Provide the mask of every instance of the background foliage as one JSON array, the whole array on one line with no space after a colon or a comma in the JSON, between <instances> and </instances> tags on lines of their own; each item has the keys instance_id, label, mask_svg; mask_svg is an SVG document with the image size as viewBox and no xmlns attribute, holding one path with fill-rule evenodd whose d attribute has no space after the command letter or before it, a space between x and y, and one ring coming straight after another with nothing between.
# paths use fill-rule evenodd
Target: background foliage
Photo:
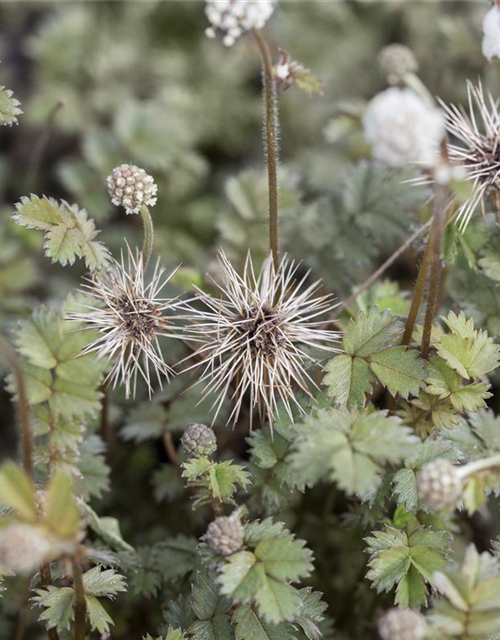
<instances>
[{"instance_id":1,"label":"background foliage","mask_svg":"<svg viewBox=\"0 0 500 640\"><path fill-rule=\"evenodd\" d=\"M133 245L142 241L139 222L110 205L104 177L121 162L137 163L155 176L160 196L154 211L156 252L168 268L183 264L172 282L171 294L204 282L217 268L214 258L219 245L241 266L249 247L261 259L267 252L267 196L261 144L260 60L251 40L245 38L229 51L204 36L203 2L27 2L0 4L0 80L23 104L18 126L0 131L0 324L19 349L28 381L40 469L51 464L74 476L87 505L89 567L84 574L95 637L106 632L112 619L114 640L134 640L146 634L179 640L179 628L197 639L317 637L319 625L326 639L374 638L377 613L394 602L419 607L427 601L438 571L457 584L461 572L476 571L478 582L498 575L497 561L488 555L480 565L469 547L461 569L446 567L452 551L461 559L469 542L486 552L500 533L496 479L487 477L468 489L466 507L453 521L421 510L415 488L415 472L436 457L467 461L499 452L497 375L498 351L491 338L500 338L500 268L493 216L475 219L463 236L450 225L446 240L446 293L442 301L445 335L435 336L436 354L426 369L414 350L401 352L398 341L421 248L420 239L341 315L345 353L328 362L319 409L293 426L285 418L277 422L273 439L267 426L249 435L245 422L226 429L223 409L215 427L220 448L215 473L223 503L246 501L252 517L262 522L246 528L247 549L231 557L223 569L221 594L212 570L204 568L195 549L213 514L200 492L196 512L184 487L207 471L189 463L179 472L163 445L171 437L175 445L187 424L208 421L206 409L188 378L179 377L149 402L144 388L134 404L100 386L103 370L93 357L78 359L82 336L70 332L63 319L86 268L108 260L100 240L117 256L124 237ZM464 101L465 79L480 76L495 96L500 88L499 65L486 65L480 51L482 18L487 6L478 2L282 1L267 30L270 38L312 70L324 82L324 96L311 98L293 88L281 95L281 248L323 278L326 288L344 300L430 215L427 189L405 184L412 171L392 171L372 161L358 120L365 102L386 85L375 59L383 45L402 41L414 50L426 87L447 101ZM11 397L16 382L9 377L0 395L1 456L16 457L18 443ZM74 594L69 586L56 600L49 590L37 590L38 609L64 633ZM1 601L0 634L13 637L24 581L7 578L8 589ZM433 612L444 635L454 615L453 588L448 586ZM44 221L35 220L28 195L47 196ZM481 341L479 362L466 357L463 340ZM405 400L397 416L385 412L389 393ZM169 342L166 359L173 363L185 355L182 347ZM261 577L237 586L244 564ZM270 560L277 542L283 556L278 570ZM293 628L286 622L287 610L302 612ZM421 443L415 435L429 435L434 425L442 430ZM32 625L30 638L46 637ZM379 324L376 340L366 332ZM474 601L474 593L465 593L466 606ZM378 409L364 405L370 396ZM102 596L117 597L102 606Z\"/></svg>"}]
</instances>

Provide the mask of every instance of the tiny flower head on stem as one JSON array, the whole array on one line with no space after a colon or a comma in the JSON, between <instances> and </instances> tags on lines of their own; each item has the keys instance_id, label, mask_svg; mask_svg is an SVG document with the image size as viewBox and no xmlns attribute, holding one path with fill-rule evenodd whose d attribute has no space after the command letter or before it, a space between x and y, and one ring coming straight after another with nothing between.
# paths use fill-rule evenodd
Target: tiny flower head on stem
<instances>
[{"instance_id":1,"label":"tiny flower head on stem","mask_svg":"<svg viewBox=\"0 0 500 640\"><path fill-rule=\"evenodd\" d=\"M211 25L206 31L208 37L215 38L220 32L224 44L229 47L233 45L240 36L253 29L259 30L263 28L273 13L277 0L206 0L205 13Z\"/></svg>"},{"instance_id":2,"label":"tiny flower head on stem","mask_svg":"<svg viewBox=\"0 0 500 640\"><path fill-rule=\"evenodd\" d=\"M139 214L143 205L150 207L154 206L157 201L157 194L158 188L154 181L153 177L147 174L145 170L134 165L127 164L123 164L113 169L106 180L109 195L113 204L124 208L127 214Z\"/></svg>"}]
</instances>

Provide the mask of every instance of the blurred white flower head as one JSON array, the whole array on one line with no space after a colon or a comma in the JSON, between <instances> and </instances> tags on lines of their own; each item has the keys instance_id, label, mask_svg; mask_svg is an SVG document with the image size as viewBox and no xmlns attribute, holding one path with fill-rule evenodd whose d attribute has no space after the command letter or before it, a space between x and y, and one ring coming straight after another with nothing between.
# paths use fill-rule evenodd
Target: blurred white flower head
<instances>
[{"instance_id":1,"label":"blurred white flower head","mask_svg":"<svg viewBox=\"0 0 500 640\"><path fill-rule=\"evenodd\" d=\"M126 164L122 164L114 169L106 179L109 195L114 205L124 207L127 214L139 214L143 205L150 206L154 206L157 201L157 187L152 176L148 175L145 170L134 165Z\"/></svg>"},{"instance_id":2,"label":"blurred white flower head","mask_svg":"<svg viewBox=\"0 0 500 640\"><path fill-rule=\"evenodd\" d=\"M276 0L206 0L205 14L212 26L206 30L207 36L214 38L220 31L225 46L232 46L241 35L247 31L254 29L261 30L273 13L276 4Z\"/></svg>"},{"instance_id":3,"label":"blurred white flower head","mask_svg":"<svg viewBox=\"0 0 500 640\"><path fill-rule=\"evenodd\" d=\"M7 568L16 574L28 574L33 572L39 568L48 558L51 550L51 545L48 539L43 535L39 529L24 523L12 523L0 531L0 565Z\"/></svg>"},{"instance_id":4,"label":"blurred white flower head","mask_svg":"<svg viewBox=\"0 0 500 640\"><path fill-rule=\"evenodd\" d=\"M393 167L399 167L406 163L417 163L426 167L431 166L439 159L439 146L445 132L443 120L440 110L427 103L411 89L391 87L375 96L368 106L363 120L365 136L372 146L374 157Z\"/></svg>"},{"instance_id":5,"label":"blurred white flower head","mask_svg":"<svg viewBox=\"0 0 500 640\"><path fill-rule=\"evenodd\" d=\"M445 125L448 132L459 141L459 144L448 144L448 150L450 162L463 171L466 179L472 182L472 195L460 207L457 219L462 229L466 227L478 205L482 207L484 214L486 198L500 190L500 114L497 102L490 94L485 95L481 84L475 86L469 81L467 85L468 99L468 110L453 104L448 105L441 101L445 117Z\"/></svg>"},{"instance_id":6,"label":"blurred white flower head","mask_svg":"<svg viewBox=\"0 0 500 640\"><path fill-rule=\"evenodd\" d=\"M500 7L496 3L486 14L483 21L483 30L482 51L484 56L490 61L494 58L500 58Z\"/></svg>"}]
</instances>

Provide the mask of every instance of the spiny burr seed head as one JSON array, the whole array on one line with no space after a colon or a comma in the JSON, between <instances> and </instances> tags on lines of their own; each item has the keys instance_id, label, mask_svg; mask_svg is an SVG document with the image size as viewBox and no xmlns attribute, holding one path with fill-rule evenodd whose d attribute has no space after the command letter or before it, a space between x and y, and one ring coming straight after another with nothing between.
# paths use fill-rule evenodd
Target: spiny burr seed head
<instances>
[{"instance_id":1,"label":"spiny burr seed head","mask_svg":"<svg viewBox=\"0 0 500 640\"><path fill-rule=\"evenodd\" d=\"M153 391L153 375L162 387L162 378L168 379L174 372L165 361L159 342L161 337L177 338L179 328L173 323L174 317L170 314L177 307L173 300L162 297L162 291L172 275L165 277L165 271L157 261L151 280L145 277L143 255L137 250L134 254L128 246L126 255L122 254L120 262L113 260L106 269L92 274L83 288L88 297L80 310L68 314L67 319L77 323L82 328L96 329L98 333L96 339L87 345L82 353L93 353L113 361L113 366L107 378L115 387L119 382L124 384L127 397L134 396L138 377L142 377L147 385L150 396Z\"/></svg>"},{"instance_id":2,"label":"spiny burr seed head","mask_svg":"<svg viewBox=\"0 0 500 640\"><path fill-rule=\"evenodd\" d=\"M206 30L207 36L214 38L219 31L223 37L223 41L226 46L232 46L239 37L245 32L254 29L261 30L273 13L275 4L275 0L206 0L206 6L205 11L208 19L212 26Z\"/></svg>"},{"instance_id":3,"label":"spiny burr seed head","mask_svg":"<svg viewBox=\"0 0 500 640\"><path fill-rule=\"evenodd\" d=\"M424 617L416 611L409 609L395 607L390 609L380 618L378 626L379 634L383 640L422 640L425 634L426 626Z\"/></svg>"},{"instance_id":4,"label":"spiny burr seed head","mask_svg":"<svg viewBox=\"0 0 500 640\"><path fill-rule=\"evenodd\" d=\"M426 464L417 475L417 489L419 500L434 509L439 510L445 509L453 506L460 498L462 494L462 486L460 476L457 468L448 459L438 459Z\"/></svg>"},{"instance_id":5,"label":"spiny burr seed head","mask_svg":"<svg viewBox=\"0 0 500 640\"><path fill-rule=\"evenodd\" d=\"M228 517L218 517L209 525L205 537L208 544L213 551L224 556L229 556L238 551L242 548L244 540L244 530L242 525L239 520Z\"/></svg>"},{"instance_id":6,"label":"spiny burr seed head","mask_svg":"<svg viewBox=\"0 0 500 640\"><path fill-rule=\"evenodd\" d=\"M191 425L185 430L181 440L181 445L184 452L188 458L208 457L217 451L217 443L215 434L212 428L203 424L196 423Z\"/></svg>"},{"instance_id":7,"label":"spiny burr seed head","mask_svg":"<svg viewBox=\"0 0 500 640\"><path fill-rule=\"evenodd\" d=\"M418 69L418 63L412 51L404 45L395 43L387 46L382 49L378 57L379 66L391 84L395 84L403 80L406 75L410 73L415 73Z\"/></svg>"},{"instance_id":8,"label":"spiny burr seed head","mask_svg":"<svg viewBox=\"0 0 500 640\"><path fill-rule=\"evenodd\" d=\"M20 523L15 523L9 525L0 531L0 565L8 568L16 574L28 574L34 571L42 564L46 561L49 555L51 546L49 540L37 529L29 525Z\"/></svg>"},{"instance_id":9,"label":"spiny burr seed head","mask_svg":"<svg viewBox=\"0 0 500 640\"><path fill-rule=\"evenodd\" d=\"M311 347L333 352L339 335L325 327L328 321L322 320L335 306L332 296L319 294L320 282L305 284L308 274L298 275L298 266L284 258L276 271L271 257L265 260L259 272L255 269L249 253L241 276L222 251L219 256L222 275L221 282L215 283L222 295L215 297L199 290L200 307L187 306L190 322L189 331L201 344L197 352L198 364L202 369L199 381L205 384L204 394L215 392L218 398L214 406L216 417L228 393L233 394L234 404L227 422L236 423L246 396L250 396L251 409L257 409L262 417L266 416L271 423L277 414L280 400L289 416L293 421L292 403L300 409L295 393L296 388L310 395L309 384L313 382L308 372L310 365L316 362L308 352ZM234 381L236 390L234 394L229 388Z\"/></svg>"},{"instance_id":10,"label":"spiny burr seed head","mask_svg":"<svg viewBox=\"0 0 500 640\"><path fill-rule=\"evenodd\" d=\"M152 176L148 175L145 170L134 165L127 164L123 164L114 169L107 178L108 192L113 204L125 208L127 214L139 213L142 205L153 206L157 203L157 187Z\"/></svg>"}]
</instances>

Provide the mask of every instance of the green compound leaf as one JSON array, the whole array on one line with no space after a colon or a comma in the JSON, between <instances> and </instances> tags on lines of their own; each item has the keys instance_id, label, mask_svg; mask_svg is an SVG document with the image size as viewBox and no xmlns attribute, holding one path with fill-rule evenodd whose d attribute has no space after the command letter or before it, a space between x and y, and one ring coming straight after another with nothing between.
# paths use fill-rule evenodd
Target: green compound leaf
<instances>
[{"instance_id":1,"label":"green compound leaf","mask_svg":"<svg viewBox=\"0 0 500 640\"><path fill-rule=\"evenodd\" d=\"M310 486L322 479L333 480L348 493L364 496L376 489L380 482L387 463L396 464L411 456L415 451L418 440L412 433L410 429L402 424L401 420L382 411L371 413L367 410L324 409L309 417L298 427L295 449L290 458L290 462L298 480Z\"/></svg>"},{"instance_id":2,"label":"green compound leaf","mask_svg":"<svg viewBox=\"0 0 500 640\"><path fill-rule=\"evenodd\" d=\"M23 357L21 365L26 375L29 404L35 405L48 402L51 411L60 417L68 419L87 417L95 414L99 408L101 394L99 390L106 364L93 354L79 355L91 338L83 332L76 332L63 321L60 313L40 306L29 319L20 322L15 334L16 347ZM15 392L15 383L11 376L9 389Z\"/></svg>"},{"instance_id":3,"label":"green compound leaf","mask_svg":"<svg viewBox=\"0 0 500 640\"><path fill-rule=\"evenodd\" d=\"M447 532L438 532L422 527L415 530L410 534L387 525L385 530L376 532L367 539L368 546L367 550L370 554L368 578L379 593L389 591L396 586L395 604L402 607L420 608L427 602L427 585L434 585L433 574L445 566L451 538Z\"/></svg>"},{"instance_id":4,"label":"green compound leaf","mask_svg":"<svg viewBox=\"0 0 500 640\"><path fill-rule=\"evenodd\" d=\"M236 640L295 640L296 636L293 632L291 625L286 624L274 625L269 623L261 617L253 606L249 605L241 605L235 611L232 617L232 622L235 626L235 634Z\"/></svg>"},{"instance_id":5,"label":"green compound leaf","mask_svg":"<svg viewBox=\"0 0 500 640\"><path fill-rule=\"evenodd\" d=\"M301 604L300 598L297 590L289 584L286 584L266 575L264 583L258 590L255 597L259 610L265 619L272 623L277 624L284 621L290 621L294 619Z\"/></svg>"},{"instance_id":6,"label":"green compound leaf","mask_svg":"<svg viewBox=\"0 0 500 640\"><path fill-rule=\"evenodd\" d=\"M308 549L304 548L305 543L301 540L295 540L288 536L280 536L264 540L258 544L255 550L255 556L264 566L267 574L281 581L296 581L307 572L310 565L311 553Z\"/></svg>"},{"instance_id":7,"label":"green compound leaf","mask_svg":"<svg viewBox=\"0 0 500 640\"><path fill-rule=\"evenodd\" d=\"M92 629L104 634L108 634L113 621L97 598L106 597L111 598L120 592L126 592L125 579L113 570L103 570L98 566L86 572L83 576L83 580L87 610L87 616ZM32 599L36 604L44 609L39 619L45 623L48 629L55 628L60 632L67 630L74 619L74 609L75 595L73 587L65 587L59 588L52 585L42 589L35 590L36 596Z\"/></svg>"},{"instance_id":8,"label":"green compound leaf","mask_svg":"<svg viewBox=\"0 0 500 640\"><path fill-rule=\"evenodd\" d=\"M443 571L437 572L434 577L436 587L442 596L433 606L429 618L432 631L439 637L465 637L473 639L492 638L498 635L498 621L500 614L500 566L497 559L487 552L479 554L474 546L470 545L466 550L463 564L459 568L454 562Z\"/></svg>"},{"instance_id":9,"label":"green compound leaf","mask_svg":"<svg viewBox=\"0 0 500 640\"><path fill-rule=\"evenodd\" d=\"M364 404L366 400L366 395L371 393L373 389L373 384L376 379L367 362L361 358L348 355L339 355L329 361L325 367L327 374L323 379L323 384L328 387L328 395L334 398L337 403L341 406L351 407Z\"/></svg>"},{"instance_id":10,"label":"green compound leaf","mask_svg":"<svg viewBox=\"0 0 500 640\"><path fill-rule=\"evenodd\" d=\"M11 126L18 123L17 116L21 115L24 112L20 109L21 103L13 96L13 92L4 86L0 86L0 126Z\"/></svg>"},{"instance_id":11,"label":"green compound leaf","mask_svg":"<svg viewBox=\"0 0 500 640\"><path fill-rule=\"evenodd\" d=\"M400 334L401 330L401 326L397 319L388 310L381 313L377 307L373 307L368 314L361 312L358 313L355 319L351 319L345 332L343 342L346 353L364 358L394 345L395 341Z\"/></svg>"},{"instance_id":12,"label":"green compound leaf","mask_svg":"<svg viewBox=\"0 0 500 640\"><path fill-rule=\"evenodd\" d=\"M73 264L78 257L84 259L87 268L91 270L100 269L106 265L110 257L106 247L95 239L99 233L95 227L94 221L88 217L87 212L76 205L70 205L64 201L58 202L51 198L41 197L33 195L29 198L24 196L16 206L16 211L12 216L18 225L29 228L45 231L45 254L54 262L58 262L62 265Z\"/></svg>"},{"instance_id":13,"label":"green compound leaf","mask_svg":"<svg viewBox=\"0 0 500 640\"><path fill-rule=\"evenodd\" d=\"M494 343L485 331L474 329L474 323L472 319L466 319L465 315L461 312L458 316L451 311L444 320L451 333L442 335L437 345L437 351L450 367L459 373L463 378L468 379L480 377L493 370L498 366L500 359L500 347Z\"/></svg>"},{"instance_id":14,"label":"green compound leaf","mask_svg":"<svg viewBox=\"0 0 500 640\"><path fill-rule=\"evenodd\" d=\"M418 394L419 390L423 385L426 371L425 364L416 351L407 350L405 347L400 346L384 350L372 355L371 360L371 369L377 378L389 391L393 395L399 395L404 398L408 398L409 395L414 395Z\"/></svg>"},{"instance_id":15,"label":"green compound leaf","mask_svg":"<svg viewBox=\"0 0 500 640\"><path fill-rule=\"evenodd\" d=\"M231 603L229 599L219 594L219 589L215 575L211 572L202 571L198 573L192 589L191 607L197 619L188 629L189 635L200 640L233 640L234 634L231 625L230 615L228 613Z\"/></svg>"},{"instance_id":16,"label":"green compound leaf","mask_svg":"<svg viewBox=\"0 0 500 640\"><path fill-rule=\"evenodd\" d=\"M416 395L423 386L426 370L424 361L420 359L417 352L398 345L402 325L388 310L381 313L377 307L373 307L368 313L359 312L355 319L351 319L344 334L343 346L346 353L335 357L324 367L327 374L322 381L328 388L328 395L334 398L337 405L349 407L366 404L366 395L373 391L373 384L377 381L388 389L391 394L406 398L410 395Z\"/></svg>"},{"instance_id":17,"label":"green compound leaf","mask_svg":"<svg viewBox=\"0 0 500 640\"><path fill-rule=\"evenodd\" d=\"M311 587L305 587L298 592L301 599L301 605L299 610L299 614L296 618L295 621L302 629L308 640L320 640L322 634L318 626L324 619L324 614L327 608L327 604L321 600L322 594L316 591L313 591Z\"/></svg>"},{"instance_id":18,"label":"green compound leaf","mask_svg":"<svg viewBox=\"0 0 500 640\"><path fill-rule=\"evenodd\" d=\"M74 590L69 587L64 587L60 588L53 586L49 586L44 589L35 590L35 595L32 599L33 602L44 609L38 619L45 624L47 629L55 628L61 632L69 628L70 623L74 616Z\"/></svg>"},{"instance_id":19,"label":"green compound leaf","mask_svg":"<svg viewBox=\"0 0 500 640\"><path fill-rule=\"evenodd\" d=\"M432 357L429 364L426 393L437 396L440 401L444 400L448 400L455 409L460 412L465 411L473 411L486 406L485 401L492 395L489 391L490 385L484 382L475 382L466 385L462 385L462 378L459 373L453 369L440 357Z\"/></svg>"},{"instance_id":20,"label":"green compound leaf","mask_svg":"<svg viewBox=\"0 0 500 640\"><path fill-rule=\"evenodd\" d=\"M32 523L36 522L38 515L35 496L35 488L32 481L24 471L16 464L12 462L6 462L0 469L0 501L2 505L14 511L19 518L27 522Z\"/></svg>"},{"instance_id":21,"label":"green compound leaf","mask_svg":"<svg viewBox=\"0 0 500 640\"><path fill-rule=\"evenodd\" d=\"M238 603L256 603L259 613L268 623L277 624L281 622L293 620L299 615L302 602L299 591L289 583L308 576L312 568L312 555L301 540L296 540L280 523L279 528L269 519L252 529L247 525L247 545L255 547L253 551L245 550L232 555L223 566L219 578L222 593Z\"/></svg>"},{"instance_id":22,"label":"green compound leaf","mask_svg":"<svg viewBox=\"0 0 500 640\"><path fill-rule=\"evenodd\" d=\"M198 458L184 463L182 477L186 478L189 486L197 487L200 490L194 503L198 505L204 504L214 499L227 503L232 503L234 494L238 487L244 488L250 484L250 475L246 469L242 466L233 464L231 460L218 463L205 458Z\"/></svg>"}]
</instances>

